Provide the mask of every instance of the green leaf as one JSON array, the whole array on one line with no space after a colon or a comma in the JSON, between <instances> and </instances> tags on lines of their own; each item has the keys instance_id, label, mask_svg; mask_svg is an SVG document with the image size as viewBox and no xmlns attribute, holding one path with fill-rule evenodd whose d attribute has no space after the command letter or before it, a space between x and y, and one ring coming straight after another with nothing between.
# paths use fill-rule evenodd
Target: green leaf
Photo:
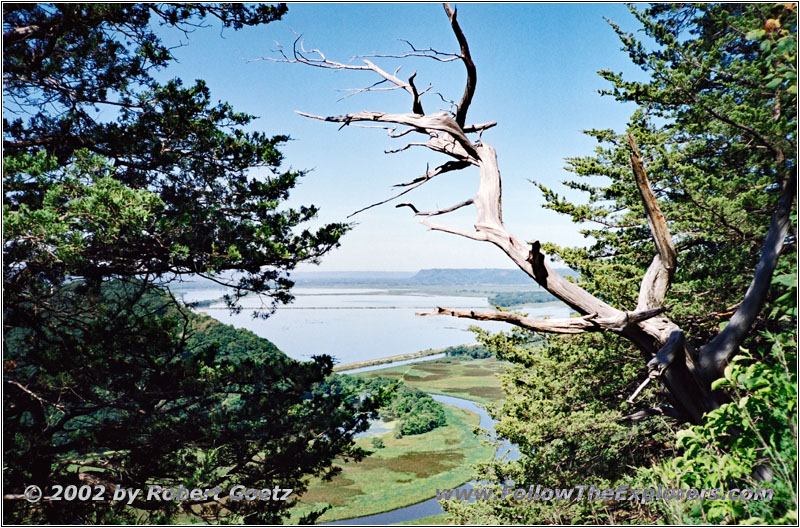
<instances>
[{"instance_id":1,"label":"green leaf","mask_svg":"<svg viewBox=\"0 0 800 528\"><path fill-rule=\"evenodd\" d=\"M766 85L765 88L772 90L776 89L783 82L783 78L775 78Z\"/></svg>"},{"instance_id":2,"label":"green leaf","mask_svg":"<svg viewBox=\"0 0 800 528\"><path fill-rule=\"evenodd\" d=\"M767 32L763 29L756 29L750 31L746 33L745 38L749 40L759 40L763 38Z\"/></svg>"}]
</instances>

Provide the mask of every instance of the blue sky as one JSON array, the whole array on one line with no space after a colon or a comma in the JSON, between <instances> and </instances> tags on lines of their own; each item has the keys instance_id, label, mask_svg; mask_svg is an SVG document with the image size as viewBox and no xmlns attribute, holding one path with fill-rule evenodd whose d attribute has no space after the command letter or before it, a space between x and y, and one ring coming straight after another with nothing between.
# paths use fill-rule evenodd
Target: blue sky
<instances>
[{"instance_id":1,"label":"blue sky","mask_svg":"<svg viewBox=\"0 0 800 528\"><path fill-rule=\"evenodd\" d=\"M303 35L307 48L319 48L331 59L346 62L354 55L374 53L401 53L407 50L404 38L418 47L454 52L459 48L440 4L289 4L289 12L280 22L236 32L215 27L197 30L189 36L188 45L173 51L179 62L164 72L171 77L206 79L214 98L231 102L236 109L258 115L255 128L274 134L289 134L294 140L283 148L287 166L312 170L293 193L290 204L315 204L321 208L320 222L343 221L348 214L391 195L392 185L423 174L428 163L433 167L445 158L420 148L386 156L384 150L403 146L402 139L389 139L383 131L338 126L299 117L295 109L325 116L363 110L410 112L410 97L402 91L362 94L342 100L344 89L365 87L375 80L369 73L332 71L253 59L278 56L276 42L290 50L296 32ZM564 169L564 158L590 154L595 145L581 130L592 128L623 129L634 107L597 94L608 85L595 73L602 68L623 72L633 79L644 76L620 50L620 42L604 17L631 31L639 26L623 4L455 4L478 71L478 86L468 118L470 122L498 121L498 126L484 134L483 140L496 148L503 177L504 220L509 230L524 239L571 245L586 244L572 221L542 208L542 196L529 180L539 181L573 197L559 183L571 176ZM495 246L427 230L407 208L396 209L389 203L354 216L355 228L343 238L342 245L318 266L303 270L412 270L435 267L513 267ZM444 64L429 60L374 59L383 69L392 71L402 64L405 77L417 71L416 83L421 89L429 84L449 98L457 100L463 90L464 68L459 62ZM473 196L478 186L477 170L446 174L406 196L421 209L443 207ZM440 217L438 222L470 229L475 216L471 207ZM423 100L427 113L445 108L436 95ZM166 42L187 41L182 35L165 35Z\"/></svg>"}]
</instances>

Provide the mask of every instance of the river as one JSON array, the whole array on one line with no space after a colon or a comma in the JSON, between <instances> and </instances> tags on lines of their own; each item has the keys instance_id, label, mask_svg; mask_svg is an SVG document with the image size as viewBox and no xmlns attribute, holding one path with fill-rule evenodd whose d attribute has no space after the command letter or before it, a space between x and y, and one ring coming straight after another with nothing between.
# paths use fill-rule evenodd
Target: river
<instances>
[{"instance_id":1,"label":"river","mask_svg":"<svg viewBox=\"0 0 800 528\"><path fill-rule=\"evenodd\" d=\"M509 330L509 324L473 321L442 316L420 317L414 314L433 311L437 306L456 308L492 309L487 297L434 295L406 290L338 288L294 288L295 301L292 305L281 307L268 319L253 319L246 299L242 302L245 308L238 314L231 314L220 301L199 309L224 323L249 330L275 343L284 353L296 359L307 360L317 354L330 354L339 363L351 363L475 342L475 337L467 328L476 325L491 331ZM414 520L443 513L443 509L435 497L419 503L379 514L327 523L333 525L383 525ZM470 400L431 394L437 401L477 413L480 417L480 427L494 434L493 421L482 407ZM543 303L514 308L533 317L569 317L570 309L562 303ZM183 299L188 302L219 299L225 291L205 288L183 292ZM498 449L497 456L518 457L516 448L507 443ZM358 371L385 368L390 365L385 364L362 368ZM437 355L406 361L411 362L437 359ZM469 489L472 483L465 483L460 489Z\"/></svg>"},{"instance_id":2,"label":"river","mask_svg":"<svg viewBox=\"0 0 800 528\"><path fill-rule=\"evenodd\" d=\"M252 310L258 301L243 300L244 309L238 314L231 314L221 302L197 309L225 323L249 330L272 341L283 352L296 359L309 360L313 355L326 354L333 356L337 363L350 363L475 342L475 337L468 329L473 324L492 331L507 330L509 325L496 322L478 322L444 316L418 317L416 313L431 312L438 306L457 308L491 309L486 297L433 295L408 290L335 288L294 288L295 302L289 306L279 307L273 315L265 320L252 318ZM544 303L514 308L535 317L569 317L570 309L562 303ZM187 302L220 298L225 291L210 289L185 291L183 297Z\"/></svg>"},{"instance_id":3,"label":"river","mask_svg":"<svg viewBox=\"0 0 800 528\"><path fill-rule=\"evenodd\" d=\"M402 522L406 522L444 513L443 509L439 501L435 497L418 503L386 512L362 517L324 523L328 525L387 525ZM487 430L490 435L494 435L494 422L485 410L473 401L447 396L431 394L434 399L442 403L474 412L480 416L480 427ZM498 448L496 456L505 456L510 459L517 459L519 454L515 446L507 441ZM470 489L473 483L465 483L458 489Z\"/></svg>"}]
</instances>

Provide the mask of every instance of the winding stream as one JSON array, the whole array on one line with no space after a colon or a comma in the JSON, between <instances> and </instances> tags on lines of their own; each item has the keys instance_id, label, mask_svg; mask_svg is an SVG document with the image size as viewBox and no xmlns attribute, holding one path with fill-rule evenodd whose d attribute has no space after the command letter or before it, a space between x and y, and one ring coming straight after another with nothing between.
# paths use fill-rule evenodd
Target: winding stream
<instances>
[{"instance_id":1,"label":"winding stream","mask_svg":"<svg viewBox=\"0 0 800 528\"><path fill-rule=\"evenodd\" d=\"M367 516L324 523L326 525L387 525L400 522L406 522L444 513L443 507L435 497L419 503L382 513ZM470 400L434 394L430 394L432 398L442 403L477 413L480 417L480 427L489 431L490 435L494 435L494 421L482 407ZM496 456L504 456L510 459L517 459L519 454L515 446L507 441L497 449ZM471 489L472 482L461 485L458 489Z\"/></svg>"}]
</instances>

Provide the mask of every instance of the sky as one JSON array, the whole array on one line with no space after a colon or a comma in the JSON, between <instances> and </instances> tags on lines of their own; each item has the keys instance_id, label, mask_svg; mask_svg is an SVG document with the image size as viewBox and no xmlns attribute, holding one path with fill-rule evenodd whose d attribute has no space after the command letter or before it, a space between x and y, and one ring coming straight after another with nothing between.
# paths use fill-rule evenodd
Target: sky
<instances>
[{"instance_id":1,"label":"sky","mask_svg":"<svg viewBox=\"0 0 800 528\"><path fill-rule=\"evenodd\" d=\"M285 167L310 170L290 197L288 205L315 204L321 209L317 224L343 221L354 222L354 228L342 238L341 247L326 256L320 266L301 266L301 271L411 271L427 268L510 268L514 265L493 245L426 229L408 208L396 209L391 202L346 219L350 213L393 195L392 185L412 179L447 159L420 147L387 156L383 151L404 146L403 139L390 139L383 130L345 127L300 117L296 109L319 115L335 115L363 110L410 112L410 95L400 91L366 93L348 97L344 90L365 87L378 79L370 72L334 71L258 59L279 57L278 45L289 51L298 33L307 49L320 48L329 59L346 62L356 55L405 53L409 49L403 38L417 47L456 52L459 48L441 4L291 4L282 20L262 27L223 31L216 24L189 34L163 33L166 43L185 44L172 51L178 61L163 72L163 76L206 80L214 98L232 103L235 109L259 116L251 128L293 137L283 148ZM582 198L560 184L572 176L564 170L565 158L590 155L597 143L581 132L587 128L611 128L622 132L635 107L598 94L609 85L596 74L601 69L623 72L631 79L644 79L644 74L630 62L607 18L630 32L640 27L623 3L586 4L456 4L459 22L467 38L478 73L477 88L467 120L473 123L496 121L499 125L483 134L483 140L497 150L503 185L503 216L507 229L522 239L576 246L587 243L571 220L542 207L543 197L531 181L540 182L577 201ZM387 72L402 66L401 77L417 72L416 83L420 90L429 85L449 99L459 100L466 74L460 61L372 59ZM404 197L422 210L449 206L475 195L479 181L476 168L443 175ZM475 210L470 207L439 217L436 222L472 230ZM434 94L422 98L427 113L446 109L446 105Z\"/></svg>"}]
</instances>

